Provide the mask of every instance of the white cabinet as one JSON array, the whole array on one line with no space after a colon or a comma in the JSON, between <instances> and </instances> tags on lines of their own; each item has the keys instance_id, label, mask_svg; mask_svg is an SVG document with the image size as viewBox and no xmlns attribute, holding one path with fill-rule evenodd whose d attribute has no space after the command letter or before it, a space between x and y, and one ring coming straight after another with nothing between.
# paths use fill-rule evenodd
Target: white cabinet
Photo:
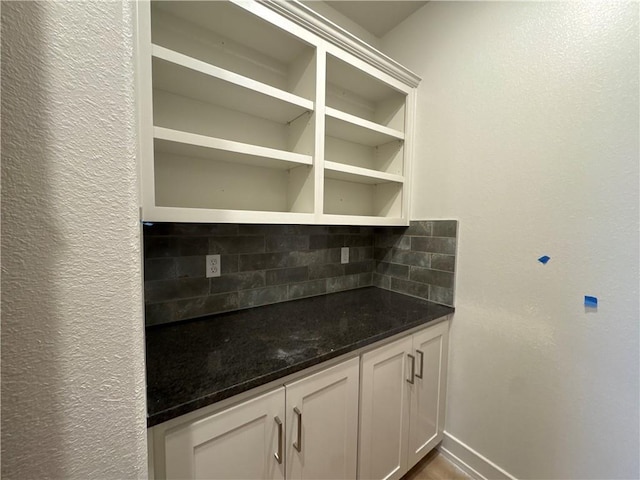
<instances>
[{"instance_id":1,"label":"white cabinet","mask_svg":"<svg viewBox=\"0 0 640 480\"><path fill-rule=\"evenodd\" d=\"M261 479L399 479L440 441L443 437L448 341L448 320L368 351L359 356L291 382L260 396L208 413L193 412L152 428L152 451L154 478Z\"/></svg>"},{"instance_id":2,"label":"white cabinet","mask_svg":"<svg viewBox=\"0 0 640 480\"><path fill-rule=\"evenodd\" d=\"M286 385L287 399L287 479L333 479L338 480L355 478L357 465L359 359L355 358L337 366L290 384Z\"/></svg>"},{"instance_id":3,"label":"white cabinet","mask_svg":"<svg viewBox=\"0 0 640 480\"><path fill-rule=\"evenodd\" d=\"M357 441L359 360L355 358L277 389L266 394L200 419L156 430L155 441L161 453L155 457L162 463L155 468L156 478L181 479L189 478L208 479L285 479L301 479L338 479L355 478L357 463Z\"/></svg>"},{"instance_id":4,"label":"white cabinet","mask_svg":"<svg viewBox=\"0 0 640 480\"><path fill-rule=\"evenodd\" d=\"M411 137L417 77L388 58L310 14L308 9L297 2L232 1L168 1L138 2L138 86L143 220L154 221L352 224L408 224ZM351 45L351 53L336 45Z\"/></svg>"},{"instance_id":5,"label":"white cabinet","mask_svg":"<svg viewBox=\"0 0 640 480\"><path fill-rule=\"evenodd\" d=\"M359 479L399 479L442 439L444 427L444 403L446 392L446 363L448 348L448 322L442 322L405 338L362 355L361 372L362 376L360 422Z\"/></svg>"},{"instance_id":6,"label":"white cabinet","mask_svg":"<svg viewBox=\"0 0 640 480\"><path fill-rule=\"evenodd\" d=\"M284 464L278 460L283 457L281 440L283 436L283 424L285 409L285 392L283 387L274 391L202 419L167 431L165 438L165 450L166 478L171 479L275 479L284 479Z\"/></svg>"},{"instance_id":7,"label":"white cabinet","mask_svg":"<svg viewBox=\"0 0 640 480\"><path fill-rule=\"evenodd\" d=\"M412 338L408 337L372 351L363 355L361 368L362 374L361 399L360 453L359 470L360 478L367 479L380 478L399 479L407 469L406 454L407 450L409 413L409 389L406 382L408 373L407 362L407 354L412 350Z\"/></svg>"},{"instance_id":8,"label":"white cabinet","mask_svg":"<svg viewBox=\"0 0 640 480\"><path fill-rule=\"evenodd\" d=\"M435 445L441 441L444 427L448 348L448 323L442 323L413 335L413 349L415 353L415 375L414 384L409 385L410 392L410 411L408 450L408 470L412 467L430 451Z\"/></svg>"}]
</instances>

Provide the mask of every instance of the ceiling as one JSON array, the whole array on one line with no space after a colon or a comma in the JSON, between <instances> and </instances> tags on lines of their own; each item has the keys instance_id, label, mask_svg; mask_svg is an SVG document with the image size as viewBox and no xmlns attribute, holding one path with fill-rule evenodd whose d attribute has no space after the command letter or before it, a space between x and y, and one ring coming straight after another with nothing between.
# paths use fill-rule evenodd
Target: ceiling
<instances>
[{"instance_id":1,"label":"ceiling","mask_svg":"<svg viewBox=\"0 0 640 480\"><path fill-rule=\"evenodd\" d=\"M325 0L326 5L327 4L369 32L379 38L383 36L399 24L410 15L427 3L427 1L399 1L391 0L377 1Z\"/></svg>"}]
</instances>

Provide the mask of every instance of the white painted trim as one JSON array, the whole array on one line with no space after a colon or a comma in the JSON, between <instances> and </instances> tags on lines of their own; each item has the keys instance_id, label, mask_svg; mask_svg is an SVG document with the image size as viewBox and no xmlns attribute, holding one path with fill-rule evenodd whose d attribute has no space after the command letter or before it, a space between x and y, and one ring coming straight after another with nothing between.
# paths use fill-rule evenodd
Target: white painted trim
<instances>
[{"instance_id":1,"label":"white painted trim","mask_svg":"<svg viewBox=\"0 0 640 480\"><path fill-rule=\"evenodd\" d=\"M403 154L403 173L405 180L402 195L403 195L402 204L402 216L411 221L413 179L413 168L415 157L416 143L415 145L416 131L417 92L414 88L408 95L405 106L405 131L406 133Z\"/></svg>"},{"instance_id":2,"label":"white painted trim","mask_svg":"<svg viewBox=\"0 0 640 480\"><path fill-rule=\"evenodd\" d=\"M437 448L444 456L470 476L478 480L516 480L518 479L452 435L445 431L443 441Z\"/></svg>"},{"instance_id":3,"label":"white painted trim","mask_svg":"<svg viewBox=\"0 0 640 480\"><path fill-rule=\"evenodd\" d=\"M293 0L264 0L260 3L270 9L279 13L290 20L314 33L330 43L346 51L403 83L416 88L421 80L419 76L329 20L297 1Z\"/></svg>"},{"instance_id":4,"label":"white painted trim","mask_svg":"<svg viewBox=\"0 0 640 480\"><path fill-rule=\"evenodd\" d=\"M151 25L150 2L147 0L136 2L136 49L135 53L136 65L136 92L138 131L138 138L139 192L139 199L142 210L141 218L145 216L147 207L155 204L155 183L153 139L153 109L152 84L151 35Z\"/></svg>"},{"instance_id":5,"label":"white painted trim","mask_svg":"<svg viewBox=\"0 0 640 480\"><path fill-rule=\"evenodd\" d=\"M320 44L316 50L316 76L315 119L314 174L314 204L315 223L321 223L321 218L324 213L324 198L325 194L324 177L324 168L325 146L326 124L325 112L326 106L326 76L327 54L325 44Z\"/></svg>"}]
</instances>

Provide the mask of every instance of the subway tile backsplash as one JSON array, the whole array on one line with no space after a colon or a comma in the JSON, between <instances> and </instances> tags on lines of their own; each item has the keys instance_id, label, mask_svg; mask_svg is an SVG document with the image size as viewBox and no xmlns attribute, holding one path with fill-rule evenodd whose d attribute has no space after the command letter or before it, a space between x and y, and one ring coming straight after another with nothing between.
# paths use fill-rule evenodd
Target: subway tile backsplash
<instances>
[{"instance_id":1,"label":"subway tile backsplash","mask_svg":"<svg viewBox=\"0 0 640 480\"><path fill-rule=\"evenodd\" d=\"M439 220L437 221L421 221L411 222L410 228L375 228L374 233L374 248L375 270L372 283L378 287L418 297L438 303L453 306L454 298L454 281L457 240L457 220Z\"/></svg>"},{"instance_id":2,"label":"subway tile backsplash","mask_svg":"<svg viewBox=\"0 0 640 480\"><path fill-rule=\"evenodd\" d=\"M144 225L145 287L146 325L154 325L216 313L246 308L373 285L453 306L453 295L457 221L415 221L408 227L383 227L276 225L202 224L157 223ZM205 278L205 258L207 254L221 254L221 277ZM340 264L340 247L350 247L350 263Z\"/></svg>"}]
</instances>

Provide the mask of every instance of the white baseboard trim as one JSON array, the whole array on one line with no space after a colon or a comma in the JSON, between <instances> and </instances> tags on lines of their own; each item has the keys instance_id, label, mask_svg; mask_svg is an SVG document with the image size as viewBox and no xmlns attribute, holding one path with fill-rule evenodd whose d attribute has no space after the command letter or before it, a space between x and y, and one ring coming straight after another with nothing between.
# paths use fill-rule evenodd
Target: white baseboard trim
<instances>
[{"instance_id":1,"label":"white baseboard trim","mask_svg":"<svg viewBox=\"0 0 640 480\"><path fill-rule=\"evenodd\" d=\"M513 476L470 447L445 431L443 440L437 449L448 459L471 477L477 480L518 480Z\"/></svg>"}]
</instances>

